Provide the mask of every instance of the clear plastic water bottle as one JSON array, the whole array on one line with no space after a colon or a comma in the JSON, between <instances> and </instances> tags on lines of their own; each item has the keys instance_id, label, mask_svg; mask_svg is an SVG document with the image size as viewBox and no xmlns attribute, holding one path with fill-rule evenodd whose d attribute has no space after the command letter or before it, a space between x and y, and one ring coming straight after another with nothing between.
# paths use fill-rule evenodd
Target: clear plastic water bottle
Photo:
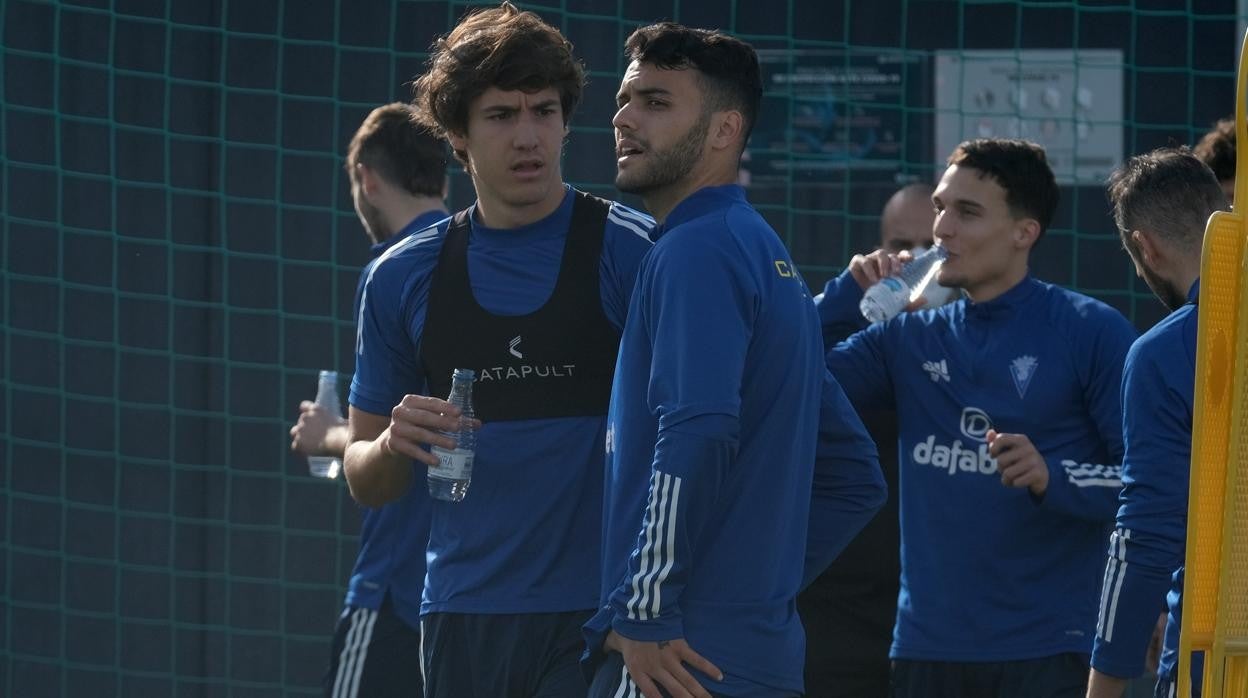
<instances>
[{"instance_id":1,"label":"clear plastic water bottle","mask_svg":"<svg viewBox=\"0 0 1248 698\"><path fill-rule=\"evenodd\" d=\"M337 390L338 378L338 372L329 370L322 370L319 375L318 388L315 403L337 418L341 418L342 412ZM340 458L329 456L307 456L310 475L317 477L332 479L337 477L342 470L342 462Z\"/></svg>"},{"instance_id":2,"label":"clear plastic water bottle","mask_svg":"<svg viewBox=\"0 0 1248 698\"><path fill-rule=\"evenodd\" d=\"M434 445L430 451L439 459L439 466L428 469L428 487L432 498L452 502L463 501L471 481L475 451L476 431L473 422L472 388L475 375L473 370L456 368L453 373L451 393L446 401L462 409L458 432L441 432L446 436L456 441L456 446L452 451Z\"/></svg>"},{"instance_id":3,"label":"clear plastic water bottle","mask_svg":"<svg viewBox=\"0 0 1248 698\"><path fill-rule=\"evenodd\" d=\"M904 266L898 275L884 278L866 290L860 305L860 309L864 317L871 323L886 321L899 314L914 300L922 295L925 287L935 276L941 264L947 257L947 249L937 244Z\"/></svg>"}]
</instances>

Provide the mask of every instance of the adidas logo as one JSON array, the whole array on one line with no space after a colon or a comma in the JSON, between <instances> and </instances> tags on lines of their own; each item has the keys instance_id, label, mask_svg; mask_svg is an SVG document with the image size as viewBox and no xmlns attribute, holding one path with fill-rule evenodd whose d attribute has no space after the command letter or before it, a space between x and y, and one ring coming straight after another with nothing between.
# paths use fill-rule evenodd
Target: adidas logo
<instances>
[{"instance_id":1,"label":"adidas logo","mask_svg":"<svg viewBox=\"0 0 1248 698\"><path fill-rule=\"evenodd\" d=\"M929 361L922 363L922 367L928 374L933 382L938 382L943 379L946 382L950 382L950 374L947 367L947 361L943 359L937 362Z\"/></svg>"}]
</instances>

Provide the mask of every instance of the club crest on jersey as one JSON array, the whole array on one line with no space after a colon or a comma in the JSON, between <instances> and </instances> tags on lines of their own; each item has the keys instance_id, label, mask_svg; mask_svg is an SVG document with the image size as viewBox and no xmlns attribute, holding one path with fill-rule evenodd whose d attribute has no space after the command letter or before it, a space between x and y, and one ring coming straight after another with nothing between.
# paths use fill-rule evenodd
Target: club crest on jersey
<instances>
[{"instance_id":1,"label":"club crest on jersey","mask_svg":"<svg viewBox=\"0 0 1248 698\"><path fill-rule=\"evenodd\" d=\"M1038 365L1038 361L1036 357L1029 355L1023 355L1013 360L1010 365L1010 371L1020 399L1024 398L1030 383L1035 374Z\"/></svg>"}]
</instances>

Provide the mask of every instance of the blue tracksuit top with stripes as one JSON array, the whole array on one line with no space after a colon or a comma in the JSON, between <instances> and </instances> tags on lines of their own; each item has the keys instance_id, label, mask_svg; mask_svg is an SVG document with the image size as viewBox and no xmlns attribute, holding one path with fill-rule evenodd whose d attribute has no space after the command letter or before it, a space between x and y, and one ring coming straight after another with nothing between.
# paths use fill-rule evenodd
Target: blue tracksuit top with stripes
<instances>
[{"instance_id":1,"label":"blue tracksuit top with stripes","mask_svg":"<svg viewBox=\"0 0 1248 698\"><path fill-rule=\"evenodd\" d=\"M641 268L618 358L608 425L605 496L602 607L586 628L591 660L609 628L633 640L649 641L682 638L726 674L721 683L693 671L712 692L733 697L801 693L804 638L794 602L800 587L814 578L883 503L885 494L874 446L844 395L823 366L820 327L810 295L778 236L748 203L740 186L719 186L697 191L674 208Z\"/></svg>"},{"instance_id":2,"label":"blue tracksuit top with stripes","mask_svg":"<svg viewBox=\"0 0 1248 698\"><path fill-rule=\"evenodd\" d=\"M1126 449L1123 464L1123 486L1117 517L1117 527L1110 540L1092 665L1102 673L1122 677L1136 677L1144 671L1145 654L1158 616L1168 605L1169 613L1159 671L1160 678L1173 680L1176 674L1186 533L1193 414L1199 282L1190 289L1187 302L1135 341L1126 359L1122 384L1123 428ZM1193 676L1199 686L1199 670Z\"/></svg>"},{"instance_id":3,"label":"blue tracksuit top with stripes","mask_svg":"<svg viewBox=\"0 0 1248 698\"><path fill-rule=\"evenodd\" d=\"M471 494L460 503L430 501L431 515L424 596L419 613L543 613L593 609L597 601L600 544L602 461L606 420L604 416L486 422L479 430ZM396 244L378 261L367 283L359 319L355 373L349 401L356 409L387 416L405 394L428 394L419 352L430 285L450 219ZM569 187L561 206L543 220L514 229L490 229L480 224L472 211L468 253L469 280L477 303L492 313L511 315L533 312L548 300L555 286L572 215L574 195ZM650 248L651 218L620 204L613 204L607 218L600 261L600 291L606 319L622 331L640 260ZM426 491L426 468L415 468L412 489Z\"/></svg>"},{"instance_id":4,"label":"blue tracksuit top with stripes","mask_svg":"<svg viewBox=\"0 0 1248 698\"><path fill-rule=\"evenodd\" d=\"M412 628L419 628L419 605L423 590L425 572L424 549L429 530L429 499L424 488L412 488L401 499L380 508L364 508L360 534L360 547L348 586L345 602L347 606L380 609L387 592L391 595L392 603L397 615ZM446 211L431 211L418 216L400 231L386 240L372 246L370 259L360 274L353 305L353 316L358 320L366 281L380 256L398 243L446 218Z\"/></svg>"},{"instance_id":5,"label":"blue tracksuit top with stripes","mask_svg":"<svg viewBox=\"0 0 1248 698\"><path fill-rule=\"evenodd\" d=\"M1000 296L982 304L963 299L936 309L904 314L857 333L828 353L828 365L857 407L894 407L898 415L902 578L891 657L921 661L984 662L1037 658L1067 652L1091 652L1105 546L1116 507L1123 454L1119 389L1124 358L1136 332L1119 312L1093 299L1028 277ZM1049 484L1043 497L1003 485L985 439L987 430L1026 435L1049 466Z\"/></svg>"}]
</instances>

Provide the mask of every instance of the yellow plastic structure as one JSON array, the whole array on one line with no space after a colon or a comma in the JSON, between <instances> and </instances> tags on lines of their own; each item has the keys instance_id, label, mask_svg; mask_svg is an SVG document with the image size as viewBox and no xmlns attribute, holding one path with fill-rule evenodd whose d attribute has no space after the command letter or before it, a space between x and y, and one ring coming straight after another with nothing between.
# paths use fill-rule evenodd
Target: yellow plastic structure
<instances>
[{"instance_id":1,"label":"yellow plastic structure","mask_svg":"<svg viewBox=\"0 0 1248 698\"><path fill-rule=\"evenodd\" d=\"M1248 284L1242 283L1245 273L1245 242L1248 237L1248 218L1237 212L1217 212L1210 218L1205 235L1202 259L1185 577L1178 672L1178 697L1190 698L1191 651L1204 651L1203 694L1206 698L1248 698L1248 475L1241 477L1239 463L1248 463ZM1235 116L1237 144L1235 198L1237 211L1248 204L1248 154L1239 154L1248 138L1245 119L1245 100L1248 96L1248 40L1246 36L1240 56Z\"/></svg>"}]
</instances>

